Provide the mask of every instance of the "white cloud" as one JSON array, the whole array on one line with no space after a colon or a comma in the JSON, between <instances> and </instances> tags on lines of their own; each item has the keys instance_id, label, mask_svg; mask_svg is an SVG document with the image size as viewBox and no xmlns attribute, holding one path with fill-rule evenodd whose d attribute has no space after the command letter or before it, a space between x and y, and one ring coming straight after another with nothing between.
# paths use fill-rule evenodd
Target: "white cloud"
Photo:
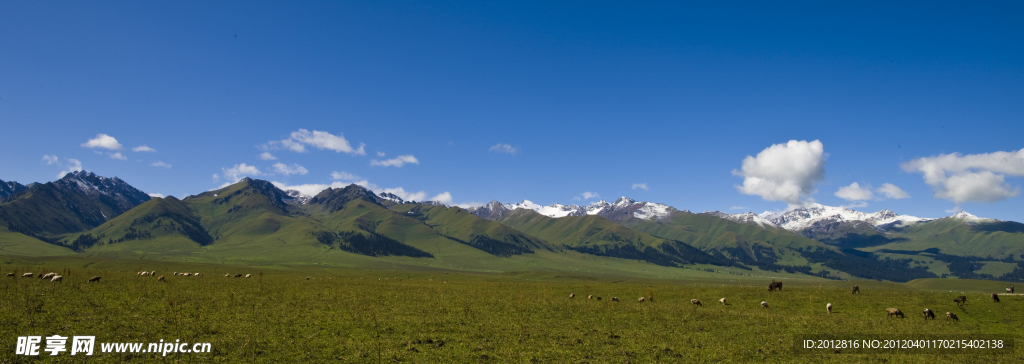
<instances>
[{"instance_id":1,"label":"white cloud","mask_svg":"<svg viewBox=\"0 0 1024 364\"><path fill-rule=\"evenodd\" d=\"M82 147L95 148L102 148L112 150L119 150L123 148L123 147L115 138L105 134L98 134L95 138L89 140L85 143L81 144Z\"/></svg>"},{"instance_id":2,"label":"white cloud","mask_svg":"<svg viewBox=\"0 0 1024 364\"><path fill-rule=\"evenodd\" d=\"M52 155L46 154L48 155L44 155L42 160L48 165L50 165L54 164L58 162L58 157L54 155Z\"/></svg>"},{"instance_id":3,"label":"white cloud","mask_svg":"<svg viewBox=\"0 0 1024 364\"><path fill-rule=\"evenodd\" d=\"M733 206L728 209L730 210L748 210L748 207L744 206Z\"/></svg>"},{"instance_id":4,"label":"white cloud","mask_svg":"<svg viewBox=\"0 0 1024 364\"><path fill-rule=\"evenodd\" d=\"M401 155L395 158L384 160L371 160L370 166L380 166L389 167L387 166L402 167L406 163L419 164L419 161L412 155Z\"/></svg>"},{"instance_id":5,"label":"white cloud","mask_svg":"<svg viewBox=\"0 0 1024 364\"><path fill-rule=\"evenodd\" d=\"M220 177L219 174L215 173L212 175L212 179L215 183Z\"/></svg>"},{"instance_id":6,"label":"white cloud","mask_svg":"<svg viewBox=\"0 0 1024 364\"><path fill-rule=\"evenodd\" d=\"M846 205L841 205L840 207L848 208L852 209L857 208L862 208L867 206L869 204L865 201L855 201L851 203Z\"/></svg>"},{"instance_id":7,"label":"white cloud","mask_svg":"<svg viewBox=\"0 0 1024 364\"><path fill-rule=\"evenodd\" d=\"M376 155L379 157L384 157L386 154L383 152L378 151L377 153L376 151Z\"/></svg>"},{"instance_id":8,"label":"white cloud","mask_svg":"<svg viewBox=\"0 0 1024 364\"><path fill-rule=\"evenodd\" d=\"M81 171L83 170L81 162L77 159L69 158L68 162L65 166L66 170L60 172L57 176L57 178L61 178L68 173Z\"/></svg>"},{"instance_id":9,"label":"white cloud","mask_svg":"<svg viewBox=\"0 0 1024 364\"><path fill-rule=\"evenodd\" d=\"M824 178L824 168L826 156L823 149L823 145L818 139L811 142L792 140L785 144L775 144L758 153L756 157L748 156L744 159L741 170L732 170L733 175L744 177L743 186L736 186L741 193L749 195L757 195L768 201L783 201L793 205L801 204L804 197L816 192L814 184Z\"/></svg>"},{"instance_id":10,"label":"white cloud","mask_svg":"<svg viewBox=\"0 0 1024 364\"><path fill-rule=\"evenodd\" d=\"M900 188L890 183L883 183L880 188L877 189L878 192L882 194L886 197L892 199L902 199L909 198L910 195Z\"/></svg>"},{"instance_id":11,"label":"white cloud","mask_svg":"<svg viewBox=\"0 0 1024 364\"><path fill-rule=\"evenodd\" d=\"M446 191L435 196L430 198L429 200L439 202L443 204L450 205L452 204L452 197L451 193Z\"/></svg>"},{"instance_id":12,"label":"white cloud","mask_svg":"<svg viewBox=\"0 0 1024 364\"><path fill-rule=\"evenodd\" d=\"M593 198L598 198L600 197L598 193L589 192L585 192L580 195L582 196L584 200L587 200Z\"/></svg>"},{"instance_id":13,"label":"white cloud","mask_svg":"<svg viewBox=\"0 0 1024 364\"><path fill-rule=\"evenodd\" d=\"M476 202L464 202L466 203L461 203L454 205L456 206L464 209L468 209L482 206L486 205L484 203Z\"/></svg>"},{"instance_id":14,"label":"white cloud","mask_svg":"<svg viewBox=\"0 0 1024 364\"><path fill-rule=\"evenodd\" d=\"M632 185L632 190L636 190L640 189L645 191L649 191L649 187L648 187L647 183L636 183Z\"/></svg>"},{"instance_id":15,"label":"white cloud","mask_svg":"<svg viewBox=\"0 0 1024 364\"><path fill-rule=\"evenodd\" d=\"M127 157L123 155L119 152L115 152L113 153L109 153L109 155L112 159L127 160Z\"/></svg>"},{"instance_id":16,"label":"white cloud","mask_svg":"<svg viewBox=\"0 0 1024 364\"><path fill-rule=\"evenodd\" d=\"M856 182L854 182L850 185L841 187L833 194L836 196L848 201L852 201L869 200L875 198L870 186L862 187Z\"/></svg>"},{"instance_id":17,"label":"white cloud","mask_svg":"<svg viewBox=\"0 0 1024 364\"><path fill-rule=\"evenodd\" d=\"M150 193L148 194L150 197L157 198L162 198L166 197L165 195L158 193Z\"/></svg>"},{"instance_id":18,"label":"white cloud","mask_svg":"<svg viewBox=\"0 0 1024 364\"><path fill-rule=\"evenodd\" d=\"M519 151L519 149L508 144L499 143L489 148L489 152L494 152L505 153L509 154L514 155Z\"/></svg>"},{"instance_id":19,"label":"white cloud","mask_svg":"<svg viewBox=\"0 0 1024 364\"><path fill-rule=\"evenodd\" d=\"M268 152L264 152L259 155L259 157L260 159L265 160L276 160L277 158L272 154Z\"/></svg>"},{"instance_id":20,"label":"white cloud","mask_svg":"<svg viewBox=\"0 0 1024 364\"><path fill-rule=\"evenodd\" d=\"M296 174L300 175L304 175L308 173L308 170L300 165L296 164L289 166L283 163L277 163L273 165L274 171L281 174L288 175Z\"/></svg>"},{"instance_id":21,"label":"white cloud","mask_svg":"<svg viewBox=\"0 0 1024 364\"><path fill-rule=\"evenodd\" d=\"M156 152L156 150L146 145L142 145L132 148L133 153L134 152Z\"/></svg>"},{"instance_id":22,"label":"white cloud","mask_svg":"<svg viewBox=\"0 0 1024 364\"><path fill-rule=\"evenodd\" d=\"M173 166L169 164L162 161L157 161L153 163L150 165L157 167L161 167L168 168L168 169L172 167Z\"/></svg>"},{"instance_id":23,"label":"white cloud","mask_svg":"<svg viewBox=\"0 0 1024 364\"><path fill-rule=\"evenodd\" d=\"M352 181L359 180L360 177L350 173L344 172L333 171L331 174L331 178L335 180Z\"/></svg>"},{"instance_id":24,"label":"white cloud","mask_svg":"<svg viewBox=\"0 0 1024 364\"><path fill-rule=\"evenodd\" d=\"M1005 176L1024 176L1024 149L1017 151L1005 152L1001 151L990 153L963 155L959 153L943 154L933 157L923 157L902 164L901 168L906 172L921 173L926 184L930 185L934 192L934 197L951 200L958 205L964 202L983 202L992 203L1018 195L1021 190L1005 183Z\"/></svg>"},{"instance_id":25,"label":"white cloud","mask_svg":"<svg viewBox=\"0 0 1024 364\"><path fill-rule=\"evenodd\" d=\"M311 132L305 129L301 129L291 133L288 139L270 142L263 146L263 148L275 149L282 147L297 152L306 152L306 146L314 147L321 150L325 149L357 155L365 155L365 144L360 144L359 148L352 148L352 145L344 138L342 134L334 135L328 132L315 130Z\"/></svg>"},{"instance_id":26,"label":"white cloud","mask_svg":"<svg viewBox=\"0 0 1024 364\"><path fill-rule=\"evenodd\" d=\"M258 176L262 174L257 167L248 165L245 163L239 163L230 168L222 168L223 177L227 180L229 185L239 181L243 176Z\"/></svg>"}]
</instances>

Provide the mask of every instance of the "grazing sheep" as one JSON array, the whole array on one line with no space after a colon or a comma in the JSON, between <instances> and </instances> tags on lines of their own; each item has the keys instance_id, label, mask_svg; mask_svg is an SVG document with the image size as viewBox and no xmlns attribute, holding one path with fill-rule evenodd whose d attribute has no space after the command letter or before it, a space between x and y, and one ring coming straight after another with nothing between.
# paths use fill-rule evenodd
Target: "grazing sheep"
<instances>
[{"instance_id":1,"label":"grazing sheep","mask_svg":"<svg viewBox=\"0 0 1024 364\"><path fill-rule=\"evenodd\" d=\"M614 296L610 298L610 300L615 302L619 302L619 299L616 297Z\"/></svg>"},{"instance_id":2,"label":"grazing sheep","mask_svg":"<svg viewBox=\"0 0 1024 364\"><path fill-rule=\"evenodd\" d=\"M49 280L52 282L62 282L63 280L63 276L59 275L55 275Z\"/></svg>"},{"instance_id":3,"label":"grazing sheep","mask_svg":"<svg viewBox=\"0 0 1024 364\"><path fill-rule=\"evenodd\" d=\"M51 272L49 273L48 273L39 277L41 279L51 279L58 274Z\"/></svg>"},{"instance_id":4,"label":"grazing sheep","mask_svg":"<svg viewBox=\"0 0 1024 364\"><path fill-rule=\"evenodd\" d=\"M157 281L166 281L165 278L165 276L159 276L157 279Z\"/></svg>"},{"instance_id":5,"label":"grazing sheep","mask_svg":"<svg viewBox=\"0 0 1024 364\"><path fill-rule=\"evenodd\" d=\"M97 282L102 278L99 276L94 276L89 279L88 282Z\"/></svg>"},{"instance_id":6,"label":"grazing sheep","mask_svg":"<svg viewBox=\"0 0 1024 364\"><path fill-rule=\"evenodd\" d=\"M827 303L826 308L828 313L830 314L832 313L832 309L833 305L831 303Z\"/></svg>"},{"instance_id":7,"label":"grazing sheep","mask_svg":"<svg viewBox=\"0 0 1024 364\"><path fill-rule=\"evenodd\" d=\"M573 294L572 292L569 296L569 298L574 298L575 296L574 292Z\"/></svg>"},{"instance_id":8,"label":"grazing sheep","mask_svg":"<svg viewBox=\"0 0 1024 364\"><path fill-rule=\"evenodd\" d=\"M997 303L999 302L999 298L997 294L992 292L991 297L995 303Z\"/></svg>"},{"instance_id":9,"label":"grazing sheep","mask_svg":"<svg viewBox=\"0 0 1024 364\"><path fill-rule=\"evenodd\" d=\"M702 303L697 299L691 299L691 304L694 305L701 306L702 308Z\"/></svg>"},{"instance_id":10,"label":"grazing sheep","mask_svg":"<svg viewBox=\"0 0 1024 364\"><path fill-rule=\"evenodd\" d=\"M235 278L239 278L243 276L242 274L238 274L234 275Z\"/></svg>"},{"instance_id":11,"label":"grazing sheep","mask_svg":"<svg viewBox=\"0 0 1024 364\"><path fill-rule=\"evenodd\" d=\"M958 321L958 318L955 313L950 312L946 312L946 319L947 321L951 319L955 321Z\"/></svg>"},{"instance_id":12,"label":"grazing sheep","mask_svg":"<svg viewBox=\"0 0 1024 364\"><path fill-rule=\"evenodd\" d=\"M199 273L192 273L193 278L194 277L197 277L201 274Z\"/></svg>"},{"instance_id":13,"label":"grazing sheep","mask_svg":"<svg viewBox=\"0 0 1024 364\"><path fill-rule=\"evenodd\" d=\"M645 301L645 297L639 297L638 300L639 303L643 303Z\"/></svg>"},{"instance_id":14,"label":"grazing sheep","mask_svg":"<svg viewBox=\"0 0 1024 364\"><path fill-rule=\"evenodd\" d=\"M592 295L588 295L587 299L593 299L594 296Z\"/></svg>"},{"instance_id":15,"label":"grazing sheep","mask_svg":"<svg viewBox=\"0 0 1024 364\"><path fill-rule=\"evenodd\" d=\"M654 299L653 295L651 295L647 297L647 301L652 302L654 301Z\"/></svg>"},{"instance_id":16,"label":"grazing sheep","mask_svg":"<svg viewBox=\"0 0 1024 364\"><path fill-rule=\"evenodd\" d=\"M175 276L177 276L180 274L177 272L173 272L174 277Z\"/></svg>"},{"instance_id":17,"label":"grazing sheep","mask_svg":"<svg viewBox=\"0 0 1024 364\"><path fill-rule=\"evenodd\" d=\"M597 295L596 300L600 300L603 298L599 296L598 297Z\"/></svg>"},{"instance_id":18,"label":"grazing sheep","mask_svg":"<svg viewBox=\"0 0 1024 364\"><path fill-rule=\"evenodd\" d=\"M896 316L900 317L901 318L905 318L905 316L902 312L902 311L896 308L888 308L886 309L887 313L887 317Z\"/></svg>"},{"instance_id":19,"label":"grazing sheep","mask_svg":"<svg viewBox=\"0 0 1024 364\"><path fill-rule=\"evenodd\" d=\"M726 300L726 298L722 298L718 301L723 305L727 305Z\"/></svg>"},{"instance_id":20,"label":"grazing sheep","mask_svg":"<svg viewBox=\"0 0 1024 364\"><path fill-rule=\"evenodd\" d=\"M1013 293L1013 289L1011 288L1006 288L1005 291L1005 293L1009 294Z\"/></svg>"},{"instance_id":21,"label":"grazing sheep","mask_svg":"<svg viewBox=\"0 0 1024 364\"><path fill-rule=\"evenodd\" d=\"M861 291L860 290L858 285L854 285L852 289L851 294L857 294Z\"/></svg>"},{"instance_id":22,"label":"grazing sheep","mask_svg":"<svg viewBox=\"0 0 1024 364\"><path fill-rule=\"evenodd\" d=\"M782 291L782 282L777 282L773 279L772 283L770 283L768 289L769 291L773 291L776 289L778 289L780 291Z\"/></svg>"},{"instance_id":23,"label":"grazing sheep","mask_svg":"<svg viewBox=\"0 0 1024 364\"><path fill-rule=\"evenodd\" d=\"M967 300L965 296L959 296L953 300L955 301L953 302L957 303L958 306L962 306L965 305Z\"/></svg>"},{"instance_id":24,"label":"grazing sheep","mask_svg":"<svg viewBox=\"0 0 1024 364\"><path fill-rule=\"evenodd\" d=\"M8 273L7 272L6 277L15 277L15 274L13 273Z\"/></svg>"},{"instance_id":25,"label":"grazing sheep","mask_svg":"<svg viewBox=\"0 0 1024 364\"><path fill-rule=\"evenodd\" d=\"M22 278L29 278L33 277L34 274L32 273L24 273L22 276Z\"/></svg>"},{"instance_id":26,"label":"grazing sheep","mask_svg":"<svg viewBox=\"0 0 1024 364\"><path fill-rule=\"evenodd\" d=\"M243 277L246 278L250 278L251 276L251 274L247 274Z\"/></svg>"},{"instance_id":27,"label":"grazing sheep","mask_svg":"<svg viewBox=\"0 0 1024 364\"><path fill-rule=\"evenodd\" d=\"M925 308L923 311L923 315L925 320L929 319L927 318L935 319L935 315L931 309Z\"/></svg>"},{"instance_id":28,"label":"grazing sheep","mask_svg":"<svg viewBox=\"0 0 1024 364\"><path fill-rule=\"evenodd\" d=\"M226 273L225 276L226 277L230 277L230 273Z\"/></svg>"},{"instance_id":29,"label":"grazing sheep","mask_svg":"<svg viewBox=\"0 0 1024 364\"><path fill-rule=\"evenodd\" d=\"M762 301L761 304L762 308L765 309L769 308L769 306L767 302L766 301Z\"/></svg>"}]
</instances>

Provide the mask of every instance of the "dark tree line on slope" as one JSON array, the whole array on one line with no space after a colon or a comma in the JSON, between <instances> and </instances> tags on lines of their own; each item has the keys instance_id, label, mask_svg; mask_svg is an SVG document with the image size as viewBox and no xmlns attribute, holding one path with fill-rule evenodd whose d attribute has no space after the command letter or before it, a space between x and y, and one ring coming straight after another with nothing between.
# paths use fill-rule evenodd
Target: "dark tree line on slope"
<instances>
[{"instance_id":1,"label":"dark tree line on slope","mask_svg":"<svg viewBox=\"0 0 1024 364\"><path fill-rule=\"evenodd\" d=\"M382 235L370 232L364 233L352 231L341 231L337 232L323 231L317 231L311 233L319 242L331 247L358 254L373 256L392 256L428 257L433 258L433 255L429 253L387 237Z\"/></svg>"},{"instance_id":2,"label":"dark tree line on slope","mask_svg":"<svg viewBox=\"0 0 1024 364\"><path fill-rule=\"evenodd\" d=\"M474 235L469 242L449 236L442 235L449 239L484 251L490 254L501 257L509 257L513 255L518 255L526 253L535 253L531 249L502 241L481 235Z\"/></svg>"},{"instance_id":3,"label":"dark tree line on slope","mask_svg":"<svg viewBox=\"0 0 1024 364\"><path fill-rule=\"evenodd\" d=\"M723 266L733 266L743 269L751 269L745 266L720 255L716 256L710 255L684 243L677 241L667 241L659 246L660 250L650 246L645 246L642 251L632 244L594 246L566 247L572 250L583 253L594 255L646 261L653 264L670 267L679 267L685 264L709 264Z\"/></svg>"},{"instance_id":4,"label":"dark tree line on slope","mask_svg":"<svg viewBox=\"0 0 1024 364\"><path fill-rule=\"evenodd\" d=\"M824 271L817 273L812 272L813 268L808 265L799 266L785 265L777 264L778 256L771 247L760 244L755 244L750 246L751 252L749 253L740 247L726 248L722 250L738 261L745 265L751 266L755 266L762 270L777 272L784 271L788 273L801 273L814 276L820 276L827 279L841 279L838 277L832 276L830 271Z\"/></svg>"},{"instance_id":5,"label":"dark tree line on slope","mask_svg":"<svg viewBox=\"0 0 1024 364\"><path fill-rule=\"evenodd\" d=\"M843 249L841 253L825 249L813 250L809 249L797 250L809 261L813 263L821 263L830 268L863 278L879 280L886 280L896 282L905 282L920 278L939 278L924 267L910 267L911 259L891 259L887 257L879 260L874 254L851 249Z\"/></svg>"}]
</instances>

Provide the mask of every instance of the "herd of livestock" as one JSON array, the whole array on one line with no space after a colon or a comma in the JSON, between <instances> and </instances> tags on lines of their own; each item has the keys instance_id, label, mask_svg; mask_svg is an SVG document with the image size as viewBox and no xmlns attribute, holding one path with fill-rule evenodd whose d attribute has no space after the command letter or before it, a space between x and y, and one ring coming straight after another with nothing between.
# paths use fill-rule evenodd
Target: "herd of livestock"
<instances>
[{"instance_id":1,"label":"herd of livestock","mask_svg":"<svg viewBox=\"0 0 1024 364\"><path fill-rule=\"evenodd\" d=\"M886 308L887 317L896 317L905 318L904 312L897 308ZM773 279L768 288L769 291L782 291L782 282L778 282ZM929 308L925 308L922 313L925 320L930 318L934 320L935 316L934 312ZM967 301L967 297L962 295L954 298L954 302L961 308ZM653 302L654 298L653 293L646 297L641 296L637 300L638 303ZM957 315L952 312L946 312L946 320L959 321ZM691 299L691 305L703 307L703 305L699 299ZM831 314L833 310L833 303L827 303L825 308L827 313ZM854 285L851 290L851 294L857 294L861 292L859 286ZM991 293L991 299L996 303L1000 302L997 293ZM1006 294L1013 294L1016 289L1012 286L1006 288ZM769 309L769 304L765 301L761 301L760 306L764 309ZM727 300L724 296L717 301L723 305L728 305ZM586 299L591 299L602 300L601 296L588 295ZM614 302L620 302L619 298L614 296L609 299ZM575 298L575 293L570 293L568 298Z\"/></svg>"},{"instance_id":2,"label":"herd of livestock","mask_svg":"<svg viewBox=\"0 0 1024 364\"><path fill-rule=\"evenodd\" d=\"M53 282L63 282L64 277L57 273L51 272L44 274L39 274L37 278ZM887 317L896 317L905 318L905 314L899 308L886 308ZM768 291L782 291L782 283L774 280L768 286ZM200 277L200 273L194 272L174 272L173 276L192 277ZM935 313L926 307L922 313L925 319L935 319ZM953 302L962 307L967 301L967 297L962 295L955 298ZM245 278L251 278L252 274L235 274L225 273L224 277ZM641 296L636 300L640 303L654 301L653 292L646 297ZM138 271L137 276L155 276L157 271ZM957 314L950 312L946 312L946 320L958 321ZM699 299L691 299L691 304L697 306L704 306ZM826 303L826 311L831 315L833 308L833 303ZM98 282L102 277L93 275L87 282ZM31 278L37 275L33 273L22 273L21 278ZM999 296L993 292L990 297L994 302L999 303ZM858 294L860 290L859 286L854 285L850 294ZM1006 288L1006 294L1013 294L1016 289L1012 286ZM601 296L588 295L587 299L603 300ZM769 304L763 300L760 304L763 309L769 309ZM729 305L724 297L717 301L723 305ZM157 277L157 281L167 281L164 275ZM610 300L616 302L620 301L618 297L612 296ZM16 277L16 273L7 273L6 277ZM570 293L568 298L574 298L576 294Z\"/></svg>"}]
</instances>

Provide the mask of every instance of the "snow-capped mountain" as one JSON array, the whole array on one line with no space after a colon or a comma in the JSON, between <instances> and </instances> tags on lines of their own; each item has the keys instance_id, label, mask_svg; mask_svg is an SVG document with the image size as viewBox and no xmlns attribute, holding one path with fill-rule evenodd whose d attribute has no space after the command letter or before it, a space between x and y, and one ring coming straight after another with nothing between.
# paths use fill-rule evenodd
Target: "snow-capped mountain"
<instances>
[{"instance_id":1,"label":"snow-capped mountain","mask_svg":"<svg viewBox=\"0 0 1024 364\"><path fill-rule=\"evenodd\" d=\"M929 221L933 219L904 215L900 215L888 210L883 210L873 213L865 213L842 207L827 206L815 203L810 205L781 212L765 212L758 216L778 226L791 231L800 231L824 222L865 222L880 230L884 230L893 227L900 227L919 222Z\"/></svg>"},{"instance_id":2,"label":"snow-capped mountain","mask_svg":"<svg viewBox=\"0 0 1024 364\"><path fill-rule=\"evenodd\" d=\"M648 220L665 218L677 210L667 205L648 202L638 202L626 197L622 197L611 203L601 200L586 206L555 204L543 206L527 200L517 203L501 203L497 201L492 201L486 205L480 207L469 209L472 213L488 219L495 220L502 218L509 212L518 209L528 209L549 217L557 218L569 216L575 216L598 215L616 221L623 218L632 217Z\"/></svg>"},{"instance_id":3,"label":"snow-capped mountain","mask_svg":"<svg viewBox=\"0 0 1024 364\"><path fill-rule=\"evenodd\" d=\"M82 195L90 196L99 201L118 210L119 214L147 201L152 198L147 194L116 177L111 178L99 176L91 172L83 171L75 171L67 174L59 180L53 182L53 186L67 190L75 190Z\"/></svg>"},{"instance_id":4,"label":"snow-capped mountain","mask_svg":"<svg viewBox=\"0 0 1024 364\"><path fill-rule=\"evenodd\" d=\"M27 189L27 187L17 182L11 181L7 182L0 180L0 201L15 195L19 194Z\"/></svg>"},{"instance_id":5,"label":"snow-capped mountain","mask_svg":"<svg viewBox=\"0 0 1024 364\"><path fill-rule=\"evenodd\" d=\"M751 212L736 214L729 214L719 211L709 211L704 213L727 219L740 223L755 224L763 228L770 227L774 227L778 228L779 226L757 214Z\"/></svg>"}]
</instances>

